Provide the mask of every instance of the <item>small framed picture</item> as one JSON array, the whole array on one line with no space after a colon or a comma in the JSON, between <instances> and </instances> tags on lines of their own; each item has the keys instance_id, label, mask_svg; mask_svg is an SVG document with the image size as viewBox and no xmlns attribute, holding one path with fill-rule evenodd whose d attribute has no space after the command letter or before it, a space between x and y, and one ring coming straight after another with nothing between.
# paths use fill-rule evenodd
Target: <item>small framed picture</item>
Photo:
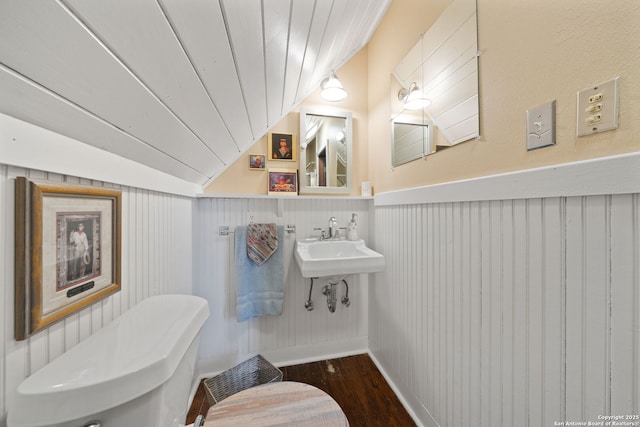
<instances>
[{"instance_id":1,"label":"small framed picture","mask_svg":"<svg viewBox=\"0 0 640 427\"><path fill-rule=\"evenodd\" d=\"M121 286L121 191L104 188L83 187L32 181L20 176L16 179L15 238L15 339L22 340L120 290Z\"/></svg>"},{"instance_id":2,"label":"small framed picture","mask_svg":"<svg viewBox=\"0 0 640 427\"><path fill-rule=\"evenodd\" d=\"M269 160L290 161L297 161L297 155L295 135L291 134L277 133L269 133L268 144Z\"/></svg>"},{"instance_id":3,"label":"small framed picture","mask_svg":"<svg viewBox=\"0 0 640 427\"><path fill-rule=\"evenodd\" d=\"M266 155L262 154L249 154L249 169L255 171L264 171L265 169L266 159Z\"/></svg>"},{"instance_id":4,"label":"small framed picture","mask_svg":"<svg viewBox=\"0 0 640 427\"><path fill-rule=\"evenodd\" d=\"M268 195L275 195L296 196L298 193L298 181L297 170L293 169L269 169L269 182Z\"/></svg>"}]
</instances>

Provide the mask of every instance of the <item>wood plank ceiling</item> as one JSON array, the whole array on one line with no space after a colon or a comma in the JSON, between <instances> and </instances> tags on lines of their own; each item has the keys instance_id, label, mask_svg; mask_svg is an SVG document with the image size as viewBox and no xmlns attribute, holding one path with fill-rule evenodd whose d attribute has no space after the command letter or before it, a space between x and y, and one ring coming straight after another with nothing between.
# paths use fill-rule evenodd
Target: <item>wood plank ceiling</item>
<instances>
[{"instance_id":1,"label":"wood plank ceiling","mask_svg":"<svg viewBox=\"0 0 640 427\"><path fill-rule=\"evenodd\" d=\"M367 43L391 0L0 0L0 112L51 130L189 181L203 185L218 175L319 86L322 79L345 63Z\"/></svg>"}]
</instances>

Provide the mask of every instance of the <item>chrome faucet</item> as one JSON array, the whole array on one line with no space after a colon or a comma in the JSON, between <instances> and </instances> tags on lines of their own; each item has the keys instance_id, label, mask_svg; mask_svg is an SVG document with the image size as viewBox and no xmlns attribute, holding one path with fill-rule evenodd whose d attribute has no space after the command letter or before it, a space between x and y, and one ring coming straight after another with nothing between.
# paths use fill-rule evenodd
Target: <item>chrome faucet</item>
<instances>
[{"instance_id":1,"label":"chrome faucet","mask_svg":"<svg viewBox=\"0 0 640 427\"><path fill-rule=\"evenodd\" d=\"M329 234L328 238L332 238L337 237L338 232L338 228L337 221L335 217L331 217L329 220L328 228Z\"/></svg>"},{"instance_id":2,"label":"chrome faucet","mask_svg":"<svg viewBox=\"0 0 640 427\"><path fill-rule=\"evenodd\" d=\"M322 240L326 240L339 237L337 221L335 217L331 217L328 224L328 228L325 230L321 228L314 228L314 230L322 231L321 232L321 236Z\"/></svg>"}]
</instances>

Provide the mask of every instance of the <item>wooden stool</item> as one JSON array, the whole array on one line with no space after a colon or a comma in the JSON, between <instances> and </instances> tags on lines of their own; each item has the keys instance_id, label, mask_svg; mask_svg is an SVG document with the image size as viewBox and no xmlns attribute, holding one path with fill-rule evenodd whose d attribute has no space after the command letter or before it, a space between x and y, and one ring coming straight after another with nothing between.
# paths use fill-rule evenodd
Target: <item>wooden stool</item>
<instances>
[{"instance_id":1,"label":"wooden stool","mask_svg":"<svg viewBox=\"0 0 640 427\"><path fill-rule=\"evenodd\" d=\"M204 427L238 426L256 426L263 427L276 425L281 426L349 426L348 420L338 404L328 394L313 386L302 383L285 381L266 384L246 389L223 400L210 408L205 419Z\"/></svg>"}]
</instances>

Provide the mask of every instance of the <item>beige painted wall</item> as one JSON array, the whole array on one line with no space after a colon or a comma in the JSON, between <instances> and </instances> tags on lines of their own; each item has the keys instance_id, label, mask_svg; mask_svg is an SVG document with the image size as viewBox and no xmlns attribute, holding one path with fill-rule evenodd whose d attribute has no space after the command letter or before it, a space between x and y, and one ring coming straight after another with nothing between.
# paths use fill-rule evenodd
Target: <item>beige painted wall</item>
<instances>
[{"instance_id":1,"label":"beige painted wall","mask_svg":"<svg viewBox=\"0 0 640 427\"><path fill-rule=\"evenodd\" d=\"M348 93L348 97L344 100L339 102L328 102L323 100L317 91L310 96L298 107L286 116L272 128L272 132L292 133L296 135L296 139L299 145L299 114L300 108L310 108L330 112L337 112L348 111L352 112L353 127L354 187L352 195L360 195L360 183L367 180L368 170L369 147L368 142L368 100L367 83L368 57L366 48L358 53L346 64L337 71L337 75ZM205 193L220 194L235 194L266 195L268 179L266 173L248 169L248 154L267 154L268 142L267 134L251 147L249 151L228 168L205 189ZM280 168L299 169L298 162L276 161L267 161L267 168Z\"/></svg>"},{"instance_id":2,"label":"beige painted wall","mask_svg":"<svg viewBox=\"0 0 640 427\"><path fill-rule=\"evenodd\" d=\"M374 193L407 188L636 151L640 150L640 120L634 120L640 112L640 0L549 0L529 1L477 0L478 18L480 93L480 139L467 142L402 166L391 169L390 124L390 72L452 0L394 0L368 45L337 72L350 96L340 103L324 103L316 92L303 103L303 107L317 107L354 112L354 195L360 194L360 181L372 181ZM610 79L620 75L619 129L580 138L576 137L576 91ZM557 100L557 146L526 152L525 111L553 99ZM207 193L234 194L266 194L267 182L266 173L249 171L245 155L205 189ZM284 118L272 130L299 134L299 107ZM266 135L251 148L250 153L267 153ZM267 167L293 167L287 162L270 162Z\"/></svg>"},{"instance_id":3,"label":"beige painted wall","mask_svg":"<svg viewBox=\"0 0 640 427\"><path fill-rule=\"evenodd\" d=\"M640 120L634 119L640 112L640 5L639 1L548 0L530 1L477 0L479 49L481 137L392 170L390 164L389 115L389 76L392 69L433 22L433 11L446 7L447 1L434 1L434 7L421 0L394 0L369 44L369 129L371 149L369 170L374 189L378 192L400 189L629 152L640 150ZM585 137L576 138L576 91L620 75L619 129ZM557 99L557 146L526 152L525 111L553 99Z\"/></svg>"}]
</instances>

